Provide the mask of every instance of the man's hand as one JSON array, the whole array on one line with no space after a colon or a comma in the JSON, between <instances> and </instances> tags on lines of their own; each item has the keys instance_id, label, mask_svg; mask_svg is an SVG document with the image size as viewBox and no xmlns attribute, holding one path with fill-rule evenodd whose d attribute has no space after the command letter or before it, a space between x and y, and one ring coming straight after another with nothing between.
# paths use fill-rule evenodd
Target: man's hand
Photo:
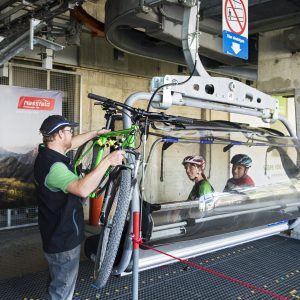
<instances>
[{"instance_id":1,"label":"man's hand","mask_svg":"<svg viewBox=\"0 0 300 300\"><path fill-rule=\"evenodd\" d=\"M104 158L108 160L110 165L112 166L121 165L125 154L125 151L120 150L116 150L106 156L106 157Z\"/></svg>"},{"instance_id":2,"label":"man's hand","mask_svg":"<svg viewBox=\"0 0 300 300\"><path fill-rule=\"evenodd\" d=\"M96 130L96 135L94 136L101 136L99 135L112 131L109 129L98 129L100 130Z\"/></svg>"},{"instance_id":3,"label":"man's hand","mask_svg":"<svg viewBox=\"0 0 300 300\"><path fill-rule=\"evenodd\" d=\"M100 130L94 130L78 135L72 137L72 143L71 147L66 150L66 152L70 150L76 149L82 145L86 142L96 137L100 137L98 136L100 135L108 132L112 130L102 129L98 129Z\"/></svg>"},{"instance_id":4,"label":"man's hand","mask_svg":"<svg viewBox=\"0 0 300 300\"><path fill-rule=\"evenodd\" d=\"M111 166L121 165L125 152L126 151L118 150L109 154L105 157L103 159L98 166L85 176L77 180L72 181L68 186L67 190L68 192L84 198L88 196L90 193L96 189L101 179L104 175L108 167Z\"/></svg>"}]
</instances>

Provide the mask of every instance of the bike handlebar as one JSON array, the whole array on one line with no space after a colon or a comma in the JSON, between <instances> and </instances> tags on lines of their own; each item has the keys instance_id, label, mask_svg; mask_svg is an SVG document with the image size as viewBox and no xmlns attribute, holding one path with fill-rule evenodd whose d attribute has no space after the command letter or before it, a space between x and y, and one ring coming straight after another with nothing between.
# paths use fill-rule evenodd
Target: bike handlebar
<instances>
[{"instance_id":1,"label":"bike handlebar","mask_svg":"<svg viewBox=\"0 0 300 300\"><path fill-rule=\"evenodd\" d=\"M158 121L170 123L181 123L194 124L194 119L178 116L168 115L162 112L159 113L155 112L149 112L142 109L132 107L123 103L115 101L111 99L91 93L88 93L88 98L101 102L99 103L104 107L109 108L114 107L112 108L121 107L127 110L136 116L146 117L153 121Z\"/></svg>"}]
</instances>

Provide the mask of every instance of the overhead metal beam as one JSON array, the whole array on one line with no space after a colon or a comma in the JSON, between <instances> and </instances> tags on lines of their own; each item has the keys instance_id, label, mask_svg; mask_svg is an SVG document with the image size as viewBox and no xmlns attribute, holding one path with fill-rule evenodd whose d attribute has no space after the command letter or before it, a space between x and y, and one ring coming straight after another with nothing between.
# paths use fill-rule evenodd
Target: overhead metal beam
<instances>
[{"instance_id":1,"label":"overhead metal beam","mask_svg":"<svg viewBox=\"0 0 300 300\"><path fill-rule=\"evenodd\" d=\"M219 16L221 17L222 15L222 0L202 0L201 3L201 14L202 18L209 18ZM249 0L248 3L249 8L258 5L262 5L267 3L271 3L275 0Z\"/></svg>"},{"instance_id":2,"label":"overhead metal beam","mask_svg":"<svg viewBox=\"0 0 300 300\"><path fill-rule=\"evenodd\" d=\"M59 51L64 49L64 46L49 40L41 38L42 37L35 37L34 40L34 44L38 44L47 47L45 48L49 48L55 51Z\"/></svg>"},{"instance_id":3,"label":"overhead metal beam","mask_svg":"<svg viewBox=\"0 0 300 300\"><path fill-rule=\"evenodd\" d=\"M1 14L0 15L0 21L1 21L7 18L20 10L21 10L26 6L23 4L19 4L21 5L18 5L12 8L6 12Z\"/></svg>"},{"instance_id":4,"label":"overhead metal beam","mask_svg":"<svg viewBox=\"0 0 300 300\"><path fill-rule=\"evenodd\" d=\"M0 11L9 6L13 6L16 2L17 1L11 0L6 0L8 1L3 0L2 2L1 0L0 7Z\"/></svg>"},{"instance_id":5,"label":"overhead metal beam","mask_svg":"<svg viewBox=\"0 0 300 300\"><path fill-rule=\"evenodd\" d=\"M2 65L8 61L13 57L20 53L24 50L30 47L30 30L28 30L19 37L2 49L0 49L0 66ZM33 37L32 43L35 45L35 44L39 44L47 48L49 48L55 51L61 50L65 47L52 41L48 40L38 37ZM46 25L42 23L39 23L35 28L35 30L38 30L44 26Z\"/></svg>"},{"instance_id":6,"label":"overhead metal beam","mask_svg":"<svg viewBox=\"0 0 300 300\"><path fill-rule=\"evenodd\" d=\"M298 25L300 24L300 12L294 12L296 13L287 14L279 16L273 18L269 18L267 19L254 22L251 22L251 24L249 24L249 34L251 34L259 32L265 32L289 27L293 26Z\"/></svg>"}]
</instances>

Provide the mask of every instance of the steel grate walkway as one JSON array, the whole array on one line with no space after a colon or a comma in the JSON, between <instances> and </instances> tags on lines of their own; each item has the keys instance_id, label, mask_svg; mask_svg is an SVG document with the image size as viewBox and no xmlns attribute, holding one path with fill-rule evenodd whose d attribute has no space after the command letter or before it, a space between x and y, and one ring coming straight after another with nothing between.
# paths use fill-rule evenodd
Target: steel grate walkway
<instances>
[{"instance_id":1,"label":"steel grate walkway","mask_svg":"<svg viewBox=\"0 0 300 300\"><path fill-rule=\"evenodd\" d=\"M300 241L280 236L276 236L249 243L191 259L195 263L207 267L216 271L270 291L290 299L300 299ZM220 300L271 299L275 298L197 269L187 266L181 262L140 273L140 282L139 299L148 300L179 299L216 299ZM117 278L111 278L103 290L97 290L91 287L93 266L88 260L80 263L80 271L73 299L88 300L99 299L103 300L114 299L131 299L131 275ZM31 300L44 299L44 292L46 288L47 272L43 271L18 278L9 279L0 281L0 291L1 299L12 300L22 299Z\"/></svg>"}]
</instances>

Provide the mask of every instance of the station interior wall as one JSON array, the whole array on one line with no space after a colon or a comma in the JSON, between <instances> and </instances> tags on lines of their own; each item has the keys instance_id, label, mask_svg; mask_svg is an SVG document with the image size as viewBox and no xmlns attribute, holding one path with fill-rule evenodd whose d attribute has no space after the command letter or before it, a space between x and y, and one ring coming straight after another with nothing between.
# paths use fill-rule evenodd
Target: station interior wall
<instances>
[{"instance_id":1,"label":"station interior wall","mask_svg":"<svg viewBox=\"0 0 300 300\"><path fill-rule=\"evenodd\" d=\"M183 68L183 72L179 72L177 65L144 58L116 51L104 38L97 38L88 33L82 33L80 47L67 48L54 56L54 68L70 70L81 76L80 85L80 110L81 132L97 129L105 125L104 112L98 107L94 107L93 103L87 98L87 94L90 92L124 102L129 95L141 91L149 91L150 80L154 76L163 76L167 74L189 74L188 70ZM297 68L300 61L298 54L293 55L282 50L275 52L272 46L277 33L266 33L261 39L259 51L258 78L257 86L260 90L273 94L289 94L293 99L295 90L299 89L299 72ZM216 190L221 191L230 175L230 151L223 153L219 147L200 146L194 144L189 147L188 152L183 153L179 151L171 152L165 164L165 169L170 169L174 166L179 166L184 156L192 154L203 154L207 160L207 170L209 170L209 178ZM165 203L184 196L191 187L183 167L176 167L170 176L161 184L158 179L160 171L160 157L158 154L153 156L151 173L147 180L147 185L152 187L151 199L154 203L159 199ZM232 116L228 113L204 110L186 107L173 106L167 112L168 114L181 115L194 118L203 118L207 120L231 120ZM40 64L37 58L38 48L31 52L26 51L15 59L25 64ZM176 191L176 195L165 191L164 185L181 186ZM144 101L139 101L134 105L144 108L148 103ZM86 218L88 215L88 205L85 209ZM149 138L150 145L154 138Z\"/></svg>"}]
</instances>

